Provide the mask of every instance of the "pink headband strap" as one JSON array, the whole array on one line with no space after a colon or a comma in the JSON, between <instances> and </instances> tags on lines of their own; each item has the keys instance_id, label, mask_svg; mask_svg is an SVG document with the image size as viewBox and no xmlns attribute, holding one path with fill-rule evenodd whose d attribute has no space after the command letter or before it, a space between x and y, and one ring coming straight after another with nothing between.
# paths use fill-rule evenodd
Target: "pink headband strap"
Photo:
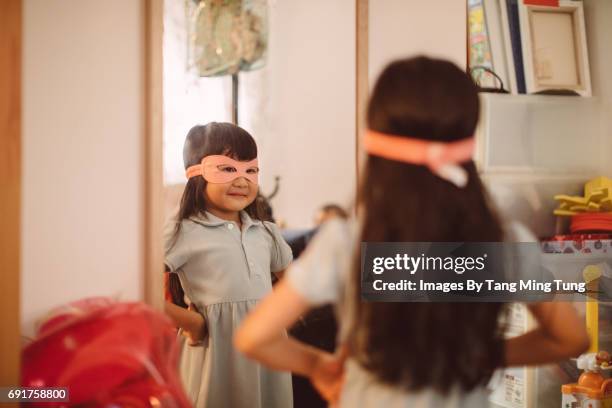
<instances>
[{"instance_id":1,"label":"pink headband strap","mask_svg":"<svg viewBox=\"0 0 612 408\"><path fill-rule=\"evenodd\" d=\"M445 143L428 141L409 137L390 135L370 130L367 130L364 139L364 148L369 154L396 161L426 166L435 174L451 182L459 187L467 185L467 172L458 164L471 160L474 154L475 140L471 137L454 142Z\"/></svg>"},{"instance_id":2,"label":"pink headband strap","mask_svg":"<svg viewBox=\"0 0 612 408\"><path fill-rule=\"evenodd\" d=\"M198 165L190 166L186 171L186 178L189 179L193 177L198 176L203 174L202 170L202 166L200 164Z\"/></svg>"}]
</instances>

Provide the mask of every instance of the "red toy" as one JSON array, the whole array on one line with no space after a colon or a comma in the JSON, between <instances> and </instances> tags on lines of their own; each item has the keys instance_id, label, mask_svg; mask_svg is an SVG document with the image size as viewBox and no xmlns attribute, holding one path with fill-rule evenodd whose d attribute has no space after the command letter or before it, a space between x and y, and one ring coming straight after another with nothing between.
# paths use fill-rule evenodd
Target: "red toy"
<instances>
[{"instance_id":1,"label":"red toy","mask_svg":"<svg viewBox=\"0 0 612 408\"><path fill-rule=\"evenodd\" d=\"M59 308L41 326L34 341L23 350L22 383L23 387L68 387L70 403L37 403L29 406L62 407L152 408L186 408L191 406L183 391L178 374L178 351L174 326L163 314L142 303L118 303L105 298L95 298L76 302Z\"/></svg>"}]
</instances>

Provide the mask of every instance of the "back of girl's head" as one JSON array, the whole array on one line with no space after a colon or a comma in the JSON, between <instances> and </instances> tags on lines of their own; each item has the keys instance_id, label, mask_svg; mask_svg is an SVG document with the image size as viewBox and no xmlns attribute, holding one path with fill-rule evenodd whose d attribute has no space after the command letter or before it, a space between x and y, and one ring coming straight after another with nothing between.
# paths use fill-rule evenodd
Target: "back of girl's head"
<instances>
[{"instance_id":1,"label":"back of girl's head","mask_svg":"<svg viewBox=\"0 0 612 408\"><path fill-rule=\"evenodd\" d=\"M447 142L465 138L473 134L478 119L479 105L477 88L467 74L450 62L423 57L394 61L381 74L373 90L368 107L367 118L369 128L379 132L435 141Z\"/></svg>"},{"instance_id":2,"label":"back of girl's head","mask_svg":"<svg viewBox=\"0 0 612 408\"><path fill-rule=\"evenodd\" d=\"M350 340L360 363L382 381L415 390L430 386L446 393L454 386L469 390L486 382L502 359L502 343L497 322L502 308L499 304L439 303L361 303L359 292L355 293L357 308L355 331ZM361 235L361 242L474 242L499 241L503 239L500 223L488 203L487 197L472 160L462 165L468 175L468 184L463 189L435 175L425 167L369 155L365 168L364 181L360 189L359 200L364 213ZM442 142L451 142L471 137L475 131L479 109L477 89L467 74L448 61L418 57L393 62L383 71L373 90L368 108L367 120L370 130L395 136ZM359 261L355 259L354 280L360 280Z\"/></svg>"},{"instance_id":3,"label":"back of girl's head","mask_svg":"<svg viewBox=\"0 0 612 408\"><path fill-rule=\"evenodd\" d=\"M367 225L365 231L373 240L400 241L499 241L502 237L498 221L490 207L482 184L472 161L461 164L468 174L468 184L462 189L436 175L424 166L410 164L370 155L366 165L363 185L368 187L360 189L360 201L373 224ZM479 106L477 88L467 74L448 61L419 57L392 62L381 74L373 90L368 108L368 127L372 130L400 138L404 137L439 142L450 142L472 137L478 120Z\"/></svg>"}]
</instances>

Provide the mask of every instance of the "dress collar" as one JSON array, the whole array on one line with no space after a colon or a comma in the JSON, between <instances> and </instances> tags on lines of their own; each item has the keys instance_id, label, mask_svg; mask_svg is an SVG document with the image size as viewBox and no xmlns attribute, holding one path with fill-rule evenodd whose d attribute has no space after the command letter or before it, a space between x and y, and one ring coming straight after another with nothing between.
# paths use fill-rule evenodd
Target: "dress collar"
<instances>
[{"instance_id":1,"label":"dress collar","mask_svg":"<svg viewBox=\"0 0 612 408\"><path fill-rule=\"evenodd\" d=\"M243 225L243 229L246 230L250 227L253 226L261 226L263 222L259 220L255 220L250 217L246 211L241 211L240 213L241 221Z\"/></svg>"},{"instance_id":2,"label":"dress collar","mask_svg":"<svg viewBox=\"0 0 612 408\"><path fill-rule=\"evenodd\" d=\"M204 226L210 227L214 227L224 225L232 221L225 220L218 217L207 211L190 217L190 220ZM243 229L245 230L254 225L262 225L262 222L259 220L254 220L248 215L246 211L240 211L240 215L241 221L243 225Z\"/></svg>"}]
</instances>

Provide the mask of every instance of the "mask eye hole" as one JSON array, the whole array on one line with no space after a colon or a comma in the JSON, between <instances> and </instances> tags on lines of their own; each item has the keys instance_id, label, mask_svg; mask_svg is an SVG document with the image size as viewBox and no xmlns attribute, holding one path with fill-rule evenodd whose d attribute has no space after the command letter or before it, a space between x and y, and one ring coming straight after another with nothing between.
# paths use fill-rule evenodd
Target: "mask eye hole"
<instances>
[{"instance_id":1,"label":"mask eye hole","mask_svg":"<svg viewBox=\"0 0 612 408\"><path fill-rule=\"evenodd\" d=\"M237 171L235 167L227 165L221 165L217 167L220 171L228 173L233 173Z\"/></svg>"},{"instance_id":2,"label":"mask eye hole","mask_svg":"<svg viewBox=\"0 0 612 408\"><path fill-rule=\"evenodd\" d=\"M249 174L258 174L259 172L259 168L255 167L247 169L246 173Z\"/></svg>"}]
</instances>

